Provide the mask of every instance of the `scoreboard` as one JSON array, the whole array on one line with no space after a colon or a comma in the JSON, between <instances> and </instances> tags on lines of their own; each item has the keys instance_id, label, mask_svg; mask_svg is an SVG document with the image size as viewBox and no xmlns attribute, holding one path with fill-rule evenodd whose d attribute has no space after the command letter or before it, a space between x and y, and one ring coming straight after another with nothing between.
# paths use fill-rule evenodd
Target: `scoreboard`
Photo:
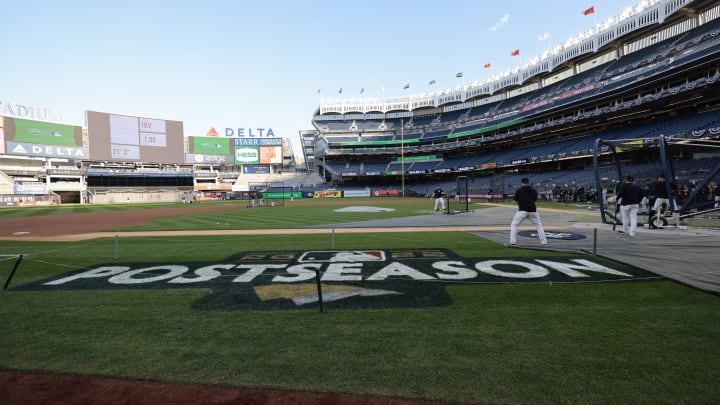
<instances>
[{"instance_id":1,"label":"scoreboard","mask_svg":"<svg viewBox=\"0 0 720 405\"><path fill-rule=\"evenodd\" d=\"M176 163L184 161L183 122L89 111L87 111L86 116L89 141L89 157L94 160L135 161L159 163Z\"/></svg>"}]
</instances>

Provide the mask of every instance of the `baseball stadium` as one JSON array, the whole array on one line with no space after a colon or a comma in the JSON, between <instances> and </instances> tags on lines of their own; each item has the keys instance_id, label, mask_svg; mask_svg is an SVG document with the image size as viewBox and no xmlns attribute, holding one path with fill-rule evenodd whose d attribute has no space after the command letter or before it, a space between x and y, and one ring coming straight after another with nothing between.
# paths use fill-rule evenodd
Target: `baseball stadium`
<instances>
[{"instance_id":1,"label":"baseball stadium","mask_svg":"<svg viewBox=\"0 0 720 405\"><path fill-rule=\"evenodd\" d=\"M308 116L313 128L298 130L304 159L296 161L290 138L276 137L272 130L209 129L205 136L187 136L182 120L127 115L120 112L85 111L85 126L66 124L51 110L7 103L0 106L0 317L0 404L80 403L441 404L492 403L716 403L720 393L720 270L715 268L720 241L720 4L713 0L645 0L624 13L498 75L433 92L396 97L324 98ZM542 225L522 221L515 244L510 225L519 209L514 196L527 178L537 194L537 209ZM632 183L643 191L635 228L623 222L623 183Z\"/></svg>"}]
</instances>

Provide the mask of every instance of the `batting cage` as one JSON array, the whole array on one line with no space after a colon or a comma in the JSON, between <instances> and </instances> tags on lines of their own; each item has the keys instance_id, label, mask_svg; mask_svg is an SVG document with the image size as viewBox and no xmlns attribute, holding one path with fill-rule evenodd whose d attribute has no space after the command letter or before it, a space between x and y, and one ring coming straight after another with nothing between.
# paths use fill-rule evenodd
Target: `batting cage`
<instances>
[{"instance_id":1,"label":"batting cage","mask_svg":"<svg viewBox=\"0 0 720 405\"><path fill-rule=\"evenodd\" d=\"M453 196L449 196L448 201L448 213L455 213L468 212L470 211L471 195L469 189L469 182L467 176L458 176L456 180L455 194Z\"/></svg>"},{"instance_id":2,"label":"batting cage","mask_svg":"<svg viewBox=\"0 0 720 405\"><path fill-rule=\"evenodd\" d=\"M510 177L500 174L495 174L480 177L462 176L456 177L455 194L448 197L448 214L473 211L473 203L486 202L490 202L504 199L506 188L511 187L511 181Z\"/></svg>"},{"instance_id":3,"label":"batting cage","mask_svg":"<svg viewBox=\"0 0 720 405\"><path fill-rule=\"evenodd\" d=\"M644 222L649 228L678 227L695 227L720 228L720 141L715 139L695 139L666 137L662 135L655 138L596 140L593 159L594 173L597 190L601 190L600 213L603 224L622 224L617 196L618 188L626 176L631 175L638 186L643 189L643 199L640 205L638 223Z\"/></svg>"},{"instance_id":4,"label":"batting cage","mask_svg":"<svg viewBox=\"0 0 720 405\"><path fill-rule=\"evenodd\" d=\"M248 207L252 208L257 207L273 207L284 206L286 202L296 198L295 194L297 194L292 187L287 186L283 183L276 183L278 182L268 183L264 182L260 183L254 183L252 182L248 184L247 200L248 198Z\"/></svg>"}]
</instances>

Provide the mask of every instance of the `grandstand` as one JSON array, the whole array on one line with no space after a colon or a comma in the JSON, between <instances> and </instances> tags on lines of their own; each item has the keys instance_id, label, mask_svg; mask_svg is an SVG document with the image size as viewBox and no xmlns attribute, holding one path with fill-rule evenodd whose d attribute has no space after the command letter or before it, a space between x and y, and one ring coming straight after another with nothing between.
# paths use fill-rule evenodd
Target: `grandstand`
<instances>
[{"instance_id":1,"label":"grandstand","mask_svg":"<svg viewBox=\"0 0 720 405\"><path fill-rule=\"evenodd\" d=\"M334 99L321 101L313 116L314 131L302 131L306 157L312 156L318 174L324 176L326 181L347 186L377 184L390 188L411 184L414 192L429 190L438 182L453 187L458 176L468 176L477 190L509 191L517 187L519 177L529 175L549 199L555 194L576 195L578 188L586 192L597 187L592 172L595 140L647 139L650 146L659 138L717 140L720 136L720 93L718 89L720 72L720 5L714 0L657 0L646 1L594 29L569 39L559 47L495 77L436 92L389 99ZM667 158L677 161L686 177L676 173L680 182L697 182L720 161L720 152L700 146L686 149ZM640 178L662 169L657 148L647 148L619 154L629 172ZM611 184L617 174L608 170L603 172Z\"/></svg>"}]
</instances>

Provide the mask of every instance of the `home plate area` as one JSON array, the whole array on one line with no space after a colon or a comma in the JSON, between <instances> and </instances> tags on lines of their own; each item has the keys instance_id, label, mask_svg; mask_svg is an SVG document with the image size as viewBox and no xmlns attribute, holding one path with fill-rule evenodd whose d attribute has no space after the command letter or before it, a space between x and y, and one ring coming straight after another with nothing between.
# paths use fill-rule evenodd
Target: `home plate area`
<instances>
[{"instance_id":1,"label":"home plate area","mask_svg":"<svg viewBox=\"0 0 720 405\"><path fill-rule=\"evenodd\" d=\"M585 235L577 233L565 232L557 232L545 231L546 238L554 240L577 240L586 239ZM520 236L532 238L538 238L537 231L527 230L529 231L519 231L518 234Z\"/></svg>"}]
</instances>

